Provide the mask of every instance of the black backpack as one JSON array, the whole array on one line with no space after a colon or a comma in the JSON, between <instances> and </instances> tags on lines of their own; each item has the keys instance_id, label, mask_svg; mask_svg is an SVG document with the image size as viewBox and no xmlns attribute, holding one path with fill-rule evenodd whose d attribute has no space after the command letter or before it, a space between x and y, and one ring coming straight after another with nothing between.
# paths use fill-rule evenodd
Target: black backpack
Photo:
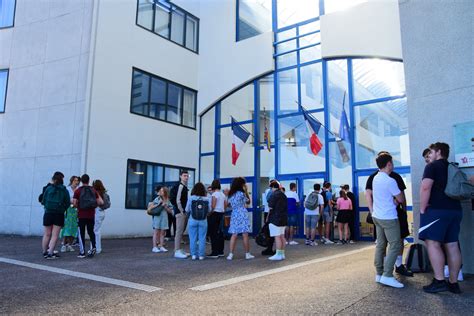
<instances>
[{"instance_id":1,"label":"black backpack","mask_svg":"<svg viewBox=\"0 0 474 316\"><path fill-rule=\"evenodd\" d=\"M406 262L407 268L414 272L431 272L431 267L427 251L425 247L421 244L412 244L410 247L409 252Z\"/></svg>"},{"instance_id":2,"label":"black backpack","mask_svg":"<svg viewBox=\"0 0 474 316\"><path fill-rule=\"evenodd\" d=\"M209 210L209 202L205 201L201 198L192 201L191 206L191 217L195 220L205 220L207 217Z\"/></svg>"},{"instance_id":3,"label":"black backpack","mask_svg":"<svg viewBox=\"0 0 474 316\"><path fill-rule=\"evenodd\" d=\"M92 187L88 186L82 186L81 189L80 193L78 206L82 209L90 209L95 208L98 206L95 192Z\"/></svg>"},{"instance_id":4,"label":"black backpack","mask_svg":"<svg viewBox=\"0 0 474 316\"><path fill-rule=\"evenodd\" d=\"M176 201L180 183L178 183L172 187L170 191L170 201L173 206L177 207L177 203Z\"/></svg>"},{"instance_id":5,"label":"black backpack","mask_svg":"<svg viewBox=\"0 0 474 316\"><path fill-rule=\"evenodd\" d=\"M104 193L102 198L104 203L104 204L99 207L103 210L105 210L111 207L111 203L109 195L105 192Z\"/></svg>"}]
</instances>

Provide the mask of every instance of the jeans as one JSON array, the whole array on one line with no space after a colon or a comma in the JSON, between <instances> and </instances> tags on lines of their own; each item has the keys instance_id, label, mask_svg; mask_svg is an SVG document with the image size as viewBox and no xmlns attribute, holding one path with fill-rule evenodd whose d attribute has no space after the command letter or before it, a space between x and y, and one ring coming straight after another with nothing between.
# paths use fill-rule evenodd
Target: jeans
<instances>
[{"instance_id":1,"label":"jeans","mask_svg":"<svg viewBox=\"0 0 474 316\"><path fill-rule=\"evenodd\" d=\"M188 231L190 239L190 251L192 256L196 256L203 257L205 256L206 242L207 226L208 227L207 219L203 220L195 220L190 216L188 226ZM197 248L197 242L199 242L199 248Z\"/></svg>"},{"instance_id":2,"label":"jeans","mask_svg":"<svg viewBox=\"0 0 474 316\"><path fill-rule=\"evenodd\" d=\"M94 231L96 242L96 249L99 254L102 250L101 245L101 228L103 221L105 217L105 211L103 211L98 208L96 208L95 217Z\"/></svg>"},{"instance_id":3,"label":"jeans","mask_svg":"<svg viewBox=\"0 0 474 316\"><path fill-rule=\"evenodd\" d=\"M383 220L373 217L374 224L376 225L377 231L377 240L374 263L376 269L377 275L382 275L386 277L393 277L393 273L394 265L403 245L400 236L400 225L398 219L388 220ZM385 262L384 259L385 252L386 253ZM387 241L388 243L388 252L387 249Z\"/></svg>"},{"instance_id":4,"label":"jeans","mask_svg":"<svg viewBox=\"0 0 474 316\"><path fill-rule=\"evenodd\" d=\"M224 237L223 232L221 229L221 224L223 221L224 213L212 212L208 218L208 229L209 235L211 239L212 251L211 250L212 255L219 255L224 253Z\"/></svg>"},{"instance_id":5,"label":"jeans","mask_svg":"<svg viewBox=\"0 0 474 316\"><path fill-rule=\"evenodd\" d=\"M92 248L96 248L95 236L94 231L94 225L95 219L89 219L79 218L78 223L79 234L80 250L81 253L85 253L85 235L86 225L87 227L87 232L89 236Z\"/></svg>"},{"instance_id":6,"label":"jeans","mask_svg":"<svg viewBox=\"0 0 474 316\"><path fill-rule=\"evenodd\" d=\"M175 215L176 223L176 228L174 244L175 246L175 251L180 250L181 248L181 243L184 231L185 231L187 221L187 217L185 214L179 213Z\"/></svg>"}]
</instances>

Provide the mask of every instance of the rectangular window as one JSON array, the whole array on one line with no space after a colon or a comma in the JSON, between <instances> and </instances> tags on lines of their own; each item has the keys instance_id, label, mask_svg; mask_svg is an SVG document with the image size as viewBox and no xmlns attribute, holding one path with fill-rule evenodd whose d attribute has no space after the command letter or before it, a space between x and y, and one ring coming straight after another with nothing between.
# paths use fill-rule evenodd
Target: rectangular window
<instances>
[{"instance_id":1,"label":"rectangular window","mask_svg":"<svg viewBox=\"0 0 474 316\"><path fill-rule=\"evenodd\" d=\"M171 189L179 180L179 175L181 170L187 170L189 173L188 187L191 189L194 184L195 174L195 169L161 164L141 161L129 159L127 163L126 205L125 206L126 209L146 209L148 203L154 199L155 195L154 189L158 186L165 186Z\"/></svg>"},{"instance_id":2,"label":"rectangular window","mask_svg":"<svg viewBox=\"0 0 474 316\"><path fill-rule=\"evenodd\" d=\"M6 96L7 92L8 74L8 70L0 70L0 113L4 113L5 111Z\"/></svg>"},{"instance_id":3,"label":"rectangular window","mask_svg":"<svg viewBox=\"0 0 474 316\"><path fill-rule=\"evenodd\" d=\"M0 28L2 28L13 27L14 23L16 0L0 0Z\"/></svg>"},{"instance_id":4,"label":"rectangular window","mask_svg":"<svg viewBox=\"0 0 474 316\"><path fill-rule=\"evenodd\" d=\"M194 52L198 53L198 45L199 19L188 12L173 4L166 0L137 0L137 11L136 24L146 29Z\"/></svg>"},{"instance_id":5,"label":"rectangular window","mask_svg":"<svg viewBox=\"0 0 474 316\"><path fill-rule=\"evenodd\" d=\"M271 31L272 25L272 0L262 0L258 1L252 0L237 0L237 41L238 41L253 37L262 33Z\"/></svg>"},{"instance_id":6,"label":"rectangular window","mask_svg":"<svg viewBox=\"0 0 474 316\"><path fill-rule=\"evenodd\" d=\"M196 127L196 108L197 92L191 89L137 69L133 69L131 105L130 111L133 113L195 129Z\"/></svg>"}]
</instances>

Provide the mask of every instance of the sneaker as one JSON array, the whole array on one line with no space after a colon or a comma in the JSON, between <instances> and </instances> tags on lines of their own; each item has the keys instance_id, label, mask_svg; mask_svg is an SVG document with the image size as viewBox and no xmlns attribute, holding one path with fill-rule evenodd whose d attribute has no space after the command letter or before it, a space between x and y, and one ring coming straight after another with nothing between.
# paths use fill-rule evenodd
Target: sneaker
<instances>
[{"instance_id":1,"label":"sneaker","mask_svg":"<svg viewBox=\"0 0 474 316\"><path fill-rule=\"evenodd\" d=\"M445 280L438 280L434 278L433 277L432 283L426 286L423 286L423 290L428 293L437 293L445 291L449 291L448 286Z\"/></svg>"},{"instance_id":2,"label":"sneaker","mask_svg":"<svg viewBox=\"0 0 474 316\"><path fill-rule=\"evenodd\" d=\"M351 244L355 244L356 242L352 240L351 240L347 243Z\"/></svg>"},{"instance_id":3,"label":"sneaker","mask_svg":"<svg viewBox=\"0 0 474 316\"><path fill-rule=\"evenodd\" d=\"M308 239L305 240L305 245L310 245L311 241Z\"/></svg>"},{"instance_id":4,"label":"sneaker","mask_svg":"<svg viewBox=\"0 0 474 316\"><path fill-rule=\"evenodd\" d=\"M334 242L328 239L324 239L326 244L334 244Z\"/></svg>"},{"instance_id":5,"label":"sneaker","mask_svg":"<svg viewBox=\"0 0 474 316\"><path fill-rule=\"evenodd\" d=\"M180 249L179 251L187 257L191 256L190 255L190 253L183 251L185 250Z\"/></svg>"},{"instance_id":6,"label":"sneaker","mask_svg":"<svg viewBox=\"0 0 474 316\"><path fill-rule=\"evenodd\" d=\"M197 256L193 255L191 258L191 260L197 260Z\"/></svg>"},{"instance_id":7,"label":"sneaker","mask_svg":"<svg viewBox=\"0 0 474 316\"><path fill-rule=\"evenodd\" d=\"M67 252L74 252L75 251L74 248L70 245L68 245L67 248Z\"/></svg>"},{"instance_id":8,"label":"sneaker","mask_svg":"<svg viewBox=\"0 0 474 316\"><path fill-rule=\"evenodd\" d=\"M299 243L293 240L289 242L289 245L298 245Z\"/></svg>"},{"instance_id":9,"label":"sneaker","mask_svg":"<svg viewBox=\"0 0 474 316\"><path fill-rule=\"evenodd\" d=\"M63 253L67 251L67 249L66 245L62 245L60 249L61 252Z\"/></svg>"},{"instance_id":10,"label":"sneaker","mask_svg":"<svg viewBox=\"0 0 474 316\"><path fill-rule=\"evenodd\" d=\"M45 260L48 256L48 252L43 252L43 258L45 258Z\"/></svg>"},{"instance_id":11,"label":"sneaker","mask_svg":"<svg viewBox=\"0 0 474 316\"><path fill-rule=\"evenodd\" d=\"M163 246L159 248L160 252L168 252L168 250L164 247Z\"/></svg>"},{"instance_id":12,"label":"sneaker","mask_svg":"<svg viewBox=\"0 0 474 316\"><path fill-rule=\"evenodd\" d=\"M279 254L275 254L275 255L268 258L268 260L276 261L280 261L283 260L283 256Z\"/></svg>"},{"instance_id":13,"label":"sneaker","mask_svg":"<svg viewBox=\"0 0 474 316\"><path fill-rule=\"evenodd\" d=\"M375 281L376 283L380 283L380 278L381 280L382 275L376 275L375 277Z\"/></svg>"},{"instance_id":14,"label":"sneaker","mask_svg":"<svg viewBox=\"0 0 474 316\"><path fill-rule=\"evenodd\" d=\"M401 275L409 277L413 277L414 276L413 272L407 269L405 265L401 264L403 265L401 265L395 269L396 273L400 274Z\"/></svg>"},{"instance_id":15,"label":"sneaker","mask_svg":"<svg viewBox=\"0 0 474 316\"><path fill-rule=\"evenodd\" d=\"M203 256L199 256L199 260L204 260L206 258Z\"/></svg>"},{"instance_id":16,"label":"sneaker","mask_svg":"<svg viewBox=\"0 0 474 316\"><path fill-rule=\"evenodd\" d=\"M176 252L175 250L174 257L174 258L181 259L186 259L188 256L186 254L179 250L177 250Z\"/></svg>"},{"instance_id":17,"label":"sneaker","mask_svg":"<svg viewBox=\"0 0 474 316\"><path fill-rule=\"evenodd\" d=\"M384 285L396 288L402 288L405 286L393 277L389 277L381 276L379 283L384 284Z\"/></svg>"},{"instance_id":18,"label":"sneaker","mask_svg":"<svg viewBox=\"0 0 474 316\"><path fill-rule=\"evenodd\" d=\"M321 238L320 240L320 244L324 244L322 245L326 244L327 240L325 238Z\"/></svg>"},{"instance_id":19,"label":"sneaker","mask_svg":"<svg viewBox=\"0 0 474 316\"><path fill-rule=\"evenodd\" d=\"M342 244L345 245L348 243L346 240L342 240Z\"/></svg>"},{"instance_id":20,"label":"sneaker","mask_svg":"<svg viewBox=\"0 0 474 316\"><path fill-rule=\"evenodd\" d=\"M253 259L256 257L250 254L251 253L246 253L245 258L247 260Z\"/></svg>"},{"instance_id":21,"label":"sneaker","mask_svg":"<svg viewBox=\"0 0 474 316\"><path fill-rule=\"evenodd\" d=\"M456 294L460 294L463 292L460 289L458 282L454 283L450 283L448 279L447 284L447 286L450 292Z\"/></svg>"},{"instance_id":22,"label":"sneaker","mask_svg":"<svg viewBox=\"0 0 474 316\"><path fill-rule=\"evenodd\" d=\"M286 241L285 245L289 245L289 243L290 242Z\"/></svg>"},{"instance_id":23,"label":"sneaker","mask_svg":"<svg viewBox=\"0 0 474 316\"><path fill-rule=\"evenodd\" d=\"M76 257L81 258L85 258L85 256L86 258L85 253L78 253L80 254Z\"/></svg>"},{"instance_id":24,"label":"sneaker","mask_svg":"<svg viewBox=\"0 0 474 316\"><path fill-rule=\"evenodd\" d=\"M233 260L233 254L231 253L230 252L226 259L230 261L231 260Z\"/></svg>"},{"instance_id":25,"label":"sneaker","mask_svg":"<svg viewBox=\"0 0 474 316\"><path fill-rule=\"evenodd\" d=\"M161 252L159 248L155 247L153 247L152 250L153 253L157 253Z\"/></svg>"},{"instance_id":26,"label":"sneaker","mask_svg":"<svg viewBox=\"0 0 474 316\"><path fill-rule=\"evenodd\" d=\"M57 255L53 253L54 254L47 254L47 255L46 259L49 260L56 259L60 257L58 256Z\"/></svg>"},{"instance_id":27,"label":"sneaker","mask_svg":"<svg viewBox=\"0 0 474 316\"><path fill-rule=\"evenodd\" d=\"M216 259L219 258L219 255L211 253L212 254L210 254L205 257L210 258Z\"/></svg>"},{"instance_id":28,"label":"sneaker","mask_svg":"<svg viewBox=\"0 0 474 316\"><path fill-rule=\"evenodd\" d=\"M98 254L102 253L102 250L96 250L96 254Z\"/></svg>"},{"instance_id":29,"label":"sneaker","mask_svg":"<svg viewBox=\"0 0 474 316\"><path fill-rule=\"evenodd\" d=\"M223 257L226 255L224 253L220 253L219 255L218 253L218 257Z\"/></svg>"},{"instance_id":30,"label":"sneaker","mask_svg":"<svg viewBox=\"0 0 474 316\"><path fill-rule=\"evenodd\" d=\"M92 248L94 249L89 250L87 254L87 257L90 258L94 257L94 256L96 253L96 248Z\"/></svg>"},{"instance_id":31,"label":"sneaker","mask_svg":"<svg viewBox=\"0 0 474 316\"><path fill-rule=\"evenodd\" d=\"M313 241L312 242L311 241L309 245L312 246L317 246L318 245L317 242Z\"/></svg>"},{"instance_id":32,"label":"sneaker","mask_svg":"<svg viewBox=\"0 0 474 316\"><path fill-rule=\"evenodd\" d=\"M336 245L340 245L344 244L343 241L344 240L339 240L335 242Z\"/></svg>"}]
</instances>

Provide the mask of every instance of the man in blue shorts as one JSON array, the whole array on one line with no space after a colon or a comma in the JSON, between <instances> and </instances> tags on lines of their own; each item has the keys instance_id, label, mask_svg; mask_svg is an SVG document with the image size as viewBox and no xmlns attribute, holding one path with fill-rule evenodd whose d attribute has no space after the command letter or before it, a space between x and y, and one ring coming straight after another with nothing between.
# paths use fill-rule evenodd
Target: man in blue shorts
<instances>
[{"instance_id":1,"label":"man in blue shorts","mask_svg":"<svg viewBox=\"0 0 474 316\"><path fill-rule=\"evenodd\" d=\"M288 218L287 237L288 235L287 241L289 245L296 245L299 243L293 240L293 236L294 238L295 229L298 225L299 221L298 210L299 203L300 201L298 196L296 183L291 182L290 185L290 191L286 192L288 207Z\"/></svg>"},{"instance_id":2,"label":"man in blue shorts","mask_svg":"<svg viewBox=\"0 0 474 316\"><path fill-rule=\"evenodd\" d=\"M427 248L430 260L434 273L434 277L432 283L423 287L424 291L430 293L436 293L444 291L449 291L457 294L461 293L457 280L458 275L461 265L461 254L458 245L460 226L462 218L462 210L460 201L449 198L444 192L448 181L448 170L449 144L439 142L434 144L430 145L430 157L432 162L425 166L420 192L420 221L419 238L425 241ZM448 259L449 272L450 272L448 283L445 280L443 270L445 262L445 258L442 247L443 245Z\"/></svg>"}]
</instances>

